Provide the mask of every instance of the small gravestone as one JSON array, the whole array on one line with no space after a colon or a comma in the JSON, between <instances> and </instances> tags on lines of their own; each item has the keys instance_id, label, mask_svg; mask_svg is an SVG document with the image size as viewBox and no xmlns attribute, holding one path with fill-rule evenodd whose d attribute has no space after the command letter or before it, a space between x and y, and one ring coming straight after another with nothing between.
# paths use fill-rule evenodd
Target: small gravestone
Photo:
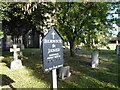
<instances>
[{"instance_id":1,"label":"small gravestone","mask_svg":"<svg viewBox=\"0 0 120 90\"><path fill-rule=\"evenodd\" d=\"M94 68L98 66L99 62L99 53L97 52L93 52L92 57L92 68Z\"/></svg>"},{"instance_id":2,"label":"small gravestone","mask_svg":"<svg viewBox=\"0 0 120 90\"><path fill-rule=\"evenodd\" d=\"M120 54L120 45L116 45L116 49L115 50L117 55Z\"/></svg>"},{"instance_id":3,"label":"small gravestone","mask_svg":"<svg viewBox=\"0 0 120 90\"><path fill-rule=\"evenodd\" d=\"M14 43L13 48L10 48L10 52L13 52L13 55L14 59L11 63L10 67L13 71L14 70L24 67L22 66L22 62L19 58L18 60L18 53L16 52L20 51L20 48L17 48L17 44L16 46Z\"/></svg>"},{"instance_id":4,"label":"small gravestone","mask_svg":"<svg viewBox=\"0 0 120 90\"><path fill-rule=\"evenodd\" d=\"M22 51L25 47L22 43L21 45L21 49Z\"/></svg>"},{"instance_id":5,"label":"small gravestone","mask_svg":"<svg viewBox=\"0 0 120 90\"><path fill-rule=\"evenodd\" d=\"M67 67L61 67L59 70L59 78L63 80L66 79L66 78L71 76L70 70L70 66L65 66Z\"/></svg>"}]
</instances>

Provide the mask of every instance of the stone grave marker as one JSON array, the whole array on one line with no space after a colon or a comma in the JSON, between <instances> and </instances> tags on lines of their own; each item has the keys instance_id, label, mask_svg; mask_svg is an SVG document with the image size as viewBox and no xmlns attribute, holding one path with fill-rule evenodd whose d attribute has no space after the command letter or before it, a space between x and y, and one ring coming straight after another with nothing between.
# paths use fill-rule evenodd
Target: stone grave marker
<instances>
[{"instance_id":1,"label":"stone grave marker","mask_svg":"<svg viewBox=\"0 0 120 90\"><path fill-rule=\"evenodd\" d=\"M99 62L99 53L97 52L93 52L92 55L92 68L94 68L98 66Z\"/></svg>"},{"instance_id":2,"label":"stone grave marker","mask_svg":"<svg viewBox=\"0 0 120 90\"><path fill-rule=\"evenodd\" d=\"M66 78L71 76L70 70L70 66L64 66L66 67L61 67L59 70L59 78L63 80L66 79Z\"/></svg>"},{"instance_id":3,"label":"stone grave marker","mask_svg":"<svg viewBox=\"0 0 120 90\"><path fill-rule=\"evenodd\" d=\"M53 29L51 29L48 33L43 39L42 43L42 47L43 51L42 49L43 59L43 64L44 72L47 72L52 70L52 84L53 88L57 88L57 77L56 73L57 75L56 69L62 67L63 67L63 62L64 64L63 57L63 46L62 48L63 44L62 39L60 35L57 30Z\"/></svg>"},{"instance_id":4,"label":"stone grave marker","mask_svg":"<svg viewBox=\"0 0 120 90\"><path fill-rule=\"evenodd\" d=\"M21 46L21 50L23 50L25 48L24 44L19 45Z\"/></svg>"},{"instance_id":5,"label":"stone grave marker","mask_svg":"<svg viewBox=\"0 0 120 90\"><path fill-rule=\"evenodd\" d=\"M120 45L116 45L116 49L115 50L117 55L120 54Z\"/></svg>"},{"instance_id":6,"label":"stone grave marker","mask_svg":"<svg viewBox=\"0 0 120 90\"><path fill-rule=\"evenodd\" d=\"M13 52L13 55L14 59L11 63L10 67L13 71L14 70L24 67L22 66L22 62L19 58L18 60L18 53L16 52L20 51L20 48L17 48L17 45L15 44L14 43L13 48L10 48L10 52Z\"/></svg>"}]
</instances>

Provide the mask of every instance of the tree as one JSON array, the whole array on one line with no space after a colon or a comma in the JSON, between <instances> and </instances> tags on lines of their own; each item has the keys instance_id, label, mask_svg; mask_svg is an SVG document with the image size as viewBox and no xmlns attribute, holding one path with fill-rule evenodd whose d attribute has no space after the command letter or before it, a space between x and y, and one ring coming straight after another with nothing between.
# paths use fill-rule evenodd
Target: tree
<instances>
[{"instance_id":1,"label":"tree","mask_svg":"<svg viewBox=\"0 0 120 90\"><path fill-rule=\"evenodd\" d=\"M53 5L50 3L16 3L10 2L12 3L4 3L2 4L3 10L3 29L6 29L7 27L7 33L17 38L22 35L24 37L30 30L32 33L32 38L33 40L31 41L35 42L34 44L35 47L39 45L38 44L36 41L36 39L38 40L35 35L37 31L37 34L41 34L42 37L44 37L44 32L43 32L45 28L49 28L47 24L48 24L47 20L47 19L51 18L45 15L47 14L51 14L52 13L52 9L53 8L49 7ZM26 46L25 42L26 44L25 38L23 38L23 42ZM35 43L37 43L37 44L36 46ZM45 23L46 21L47 23Z\"/></svg>"},{"instance_id":2,"label":"tree","mask_svg":"<svg viewBox=\"0 0 120 90\"><path fill-rule=\"evenodd\" d=\"M77 41L84 43L86 47L93 49L93 48L97 48L97 46L98 44L107 46L106 45L105 38L106 40L107 36L110 36L110 31L109 33L108 29L112 29L112 21L108 19L107 20L107 16L111 14L107 13L110 9L110 3L104 3L100 2L98 3L94 2L82 3L71 2L69 3L56 3L56 20L57 28L59 28L60 33L67 39L70 44L70 56L75 56L75 44L77 44Z\"/></svg>"},{"instance_id":3,"label":"tree","mask_svg":"<svg viewBox=\"0 0 120 90\"><path fill-rule=\"evenodd\" d=\"M52 22L47 20L50 19L53 14L53 7L54 9L53 3L49 2L50 3L46 3L40 2L42 3L28 3L23 7L23 11L24 9L25 13L29 13L28 14L33 16L31 18L33 19L31 20L34 25L36 26L37 30L41 31L41 34L43 32L45 28L48 29L50 28L50 25L48 25ZM43 35L42 35L43 37L45 36Z\"/></svg>"},{"instance_id":4,"label":"tree","mask_svg":"<svg viewBox=\"0 0 120 90\"><path fill-rule=\"evenodd\" d=\"M117 37L120 37L120 31L117 35Z\"/></svg>"},{"instance_id":5,"label":"tree","mask_svg":"<svg viewBox=\"0 0 120 90\"><path fill-rule=\"evenodd\" d=\"M19 28L23 28L27 30L27 31L33 28L35 29L33 30L39 30L41 32L43 31L44 28L42 27L44 27L48 28L48 24L47 26L48 23L47 20L48 19L51 17L45 15L48 14L52 14L52 7L51 9L52 3L4 3L2 4L3 10L3 24L8 26L4 26L7 27L8 27L10 31L9 33L13 34L11 35L16 35L16 32L20 31L19 30ZM47 24L46 24L45 22L47 22ZM14 29L17 28L16 30ZM42 33L40 33L42 34L44 33Z\"/></svg>"},{"instance_id":6,"label":"tree","mask_svg":"<svg viewBox=\"0 0 120 90\"><path fill-rule=\"evenodd\" d=\"M119 19L120 15L120 2L113 2L112 5L113 3L113 8L116 8L116 10L114 14L118 14L118 18L114 18L116 19L116 23L120 28L120 17Z\"/></svg>"}]
</instances>

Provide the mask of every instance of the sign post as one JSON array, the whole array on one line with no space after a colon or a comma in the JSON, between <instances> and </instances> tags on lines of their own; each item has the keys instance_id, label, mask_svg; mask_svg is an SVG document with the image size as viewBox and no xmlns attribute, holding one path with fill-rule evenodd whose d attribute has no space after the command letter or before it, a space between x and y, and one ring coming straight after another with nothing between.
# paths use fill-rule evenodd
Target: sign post
<instances>
[{"instance_id":1,"label":"sign post","mask_svg":"<svg viewBox=\"0 0 120 90\"><path fill-rule=\"evenodd\" d=\"M60 35L55 29L51 29L45 37L43 38L42 43L42 47L43 51L42 49L43 59L43 64L44 72L47 72L52 70L52 80L53 84L52 85L54 86L52 86L54 89L57 88L57 76L56 69L62 67L63 67L64 60L63 59L63 49L62 45L63 45L61 36Z\"/></svg>"},{"instance_id":2,"label":"sign post","mask_svg":"<svg viewBox=\"0 0 120 90\"><path fill-rule=\"evenodd\" d=\"M53 82L52 86L55 90L57 87L57 76L56 69L55 69L53 70L52 71L52 82Z\"/></svg>"}]
</instances>

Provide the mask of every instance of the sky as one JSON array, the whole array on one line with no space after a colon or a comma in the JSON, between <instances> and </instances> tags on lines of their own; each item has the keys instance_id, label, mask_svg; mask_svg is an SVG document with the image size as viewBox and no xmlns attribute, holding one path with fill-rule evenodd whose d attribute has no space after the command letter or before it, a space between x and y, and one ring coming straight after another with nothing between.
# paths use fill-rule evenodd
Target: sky
<instances>
[{"instance_id":1,"label":"sky","mask_svg":"<svg viewBox=\"0 0 120 90\"><path fill-rule=\"evenodd\" d=\"M113 24L113 27L117 28L115 29L117 30L113 31L113 36L116 37L118 33L118 26L115 24ZM113 14L114 18L118 18L118 14ZM117 10L116 9L113 11L109 11L112 13L113 13ZM107 17L110 18L112 17Z\"/></svg>"}]
</instances>

